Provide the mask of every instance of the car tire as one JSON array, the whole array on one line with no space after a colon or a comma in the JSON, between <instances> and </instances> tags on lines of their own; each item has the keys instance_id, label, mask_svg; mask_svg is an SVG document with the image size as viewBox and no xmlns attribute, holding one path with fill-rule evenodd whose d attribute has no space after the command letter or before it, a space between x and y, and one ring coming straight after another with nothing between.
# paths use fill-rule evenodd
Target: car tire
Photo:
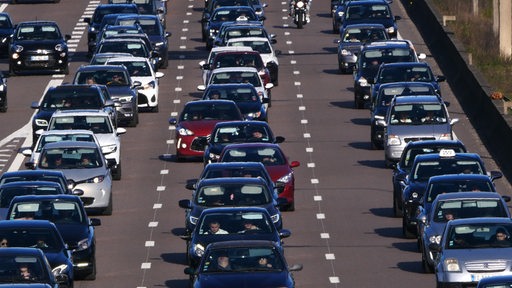
<instances>
[{"instance_id":1,"label":"car tire","mask_svg":"<svg viewBox=\"0 0 512 288\"><path fill-rule=\"evenodd\" d=\"M364 107L364 101L361 101L357 94L354 94L354 107L357 109L363 109Z\"/></svg>"},{"instance_id":2,"label":"car tire","mask_svg":"<svg viewBox=\"0 0 512 288\"><path fill-rule=\"evenodd\" d=\"M96 279L96 259L94 256L91 262L92 262L92 272L84 277L84 281L85 280L91 281Z\"/></svg>"},{"instance_id":3,"label":"car tire","mask_svg":"<svg viewBox=\"0 0 512 288\"><path fill-rule=\"evenodd\" d=\"M286 211L295 211L295 202L293 202L287 207Z\"/></svg>"},{"instance_id":4,"label":"car tire","mask_svg":"<svg viewBox=\"0 0 512 288\"><path fill-rule=\"evenodd\" d=\"M159 111L159 106L158 105L151 108L151 112L156 113L160 112Z\"/></svg>"},{"instance_id":5,"label":"car tire","mask_svg":"<svg viewBox=\"0 0 512 288\"><path fill-rule=\"evenodd\" d=\"M160 66L161 69L167 69L168 65L168 58L166 57L167 58L163 60L161 65Z\"/></svg>"},{"instance_id":6,"label":"car tire","mask_svg":"<svg viewBox=\"0 0 512 288\"><path fill-rule=\"evenodd\" d=\"M398 200L395 195L394 197L393 195L393 211L394 217L399 218L399 217L403 217L403 212L400 208L398 204Z\"/></svg>"},{"instance_id":7,"label":"car tire","mask_svg":"<svg viewBox=\"0 0 512 288\"><path fill-rule=\"evenodd\" d=\"M402 232L403 236L407 239L411 239L415 237L414 233L411 232L407 226L406 219L405 215L403 216L402 217Z\"/></svg>"},{"instance_id":8,"label":"car tire","mask_svg":"<svg viewBox=\"0 0 512 288\"><path fill-rule=\"evenodd\" d=\"M17 75L17 71L15 70L13 66L10 65L9 68L9 74L12 78L13 77Z\"/></svg>"},{"instance_id":9,"label":"car tire","mask_svg":"<svg viewBox=\"0 0 512 288\"><path fill-rule=\"evenodd\" d=\"M430 266L426 259L426 257L425 252L422 252L422 264L423 272L427 274L431 274L434 273L434 270L432 266Z\"/></svg>"},{"instance_id":10,"label":"car tire","mask_svg":"<svg viewBox=\"0 0 512 288\"><path fill-rule=\"evenodd\" d=\"M5 98L4 103L2 107L0 107L0 112L3 113L7 112L8 107L7 102L7 98Z\"/></svg>"},{"instance_id":11,"label":"car tire","mask_svg":"<svg viewBox=\"0 0 512 288\"><path fill-rule=\"evenodd\" d=\"M109 203L107 207L104 210L102 214L105 215L112 215L113 211L113 202L112 191L109 198Z\"/></svg>"},{"instance_id":12,"label":"car tire","mask_svg":"<svg viewBox=\"0 0 512 288\"><path fill-rule=\"evenodd\" d=\"M62 74L67 75L69 74L69 67L67 64L66 66L63 70L62 68Z\"/></svg>"},{"instance_id":13,"label":"car tire","mask_svg":"<svg viewBox=\"0 0 512 288\"><path fill-rule=\"evenodd\" d=\"M139 121L138 120L138 111L134 113L134 116L130 122L129 122L128 126L131 127L136 127Z\"/></svg>"},{"instance_id":14,"label":"car tire","mask_svg":"<svg viewBox=\"0 0 512 288\"><path fill-rule=\"evenodd\" d=\"M122 176L122 167L120 162L112 172L112 176L113 180L117 180L115 181L121 180Z\"/></svg>"}]
</instances>

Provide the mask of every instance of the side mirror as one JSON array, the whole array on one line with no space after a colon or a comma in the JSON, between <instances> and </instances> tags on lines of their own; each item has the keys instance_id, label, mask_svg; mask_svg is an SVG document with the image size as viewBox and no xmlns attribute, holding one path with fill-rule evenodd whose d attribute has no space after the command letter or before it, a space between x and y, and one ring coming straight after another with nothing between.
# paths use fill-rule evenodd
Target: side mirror
<instances>
[{"instance_id":1,"label":"side mirror","mask_svg":"<svg viewBox=\"0 0 512 288\"><path fill-rule=\"evenodd\" d=\"M290 163L290 167L293 168L298 167L300 166L300 162L298 161L293 161Z\"/></svg>"},{"instance_id":2,"label":"side mirror","mask_svg":"<svg viewBox=\"0 0 512 288\"><path fill-rule=\"evenodd\" d=\"M74 189L72 192L73 195L80 196L84 195L84 191L80 189Z\"/></svg>"},{"instance_id":3,"label":"side mirror","mask_svg":"<svg viewBox=\"0 0 512 288\"><path fill-rule=\"evenodd\" d=\"M291 231L290 231L286 229L283 229L279 231L280 240L281 239L287 238L291 236Z\"/></svg>"},{"instance_id":4,"label":"side mirror","mask_svg":"<svg viewBox=\"0 0 512 288\"><path fill-rule=\"evenodd\" d=\"M499 171L491 171L490 173L490 177L492 181L497 180L495 179L499 179L503 177L503 173Z\"/></svg>"},{"instance_id":5,"label":"side mirror","mask_svg":"<svg viewBox=\"0 0 512 288\"><path fill-rule=\"evenodd\" d=\"M397 21L402 19L401 16L396 16L395 15L394 20Z\"/></svg>"},{"instance_id":6,"label":"side mirror","mask_svg":"<svg viewBox=\"0 0 512 288\"><path fill-rule=\"evenodd\" d=\"M33 102L32 102L30 107L33 109L39 109L40 107L39 102L35 101Z\"/></svg>"},{"instance_id":7,"label":"side mirror","mask_svg":"<svg viewBox=\"0 0 512 288\"><path fill-rule=\"evenodd\" d=\"M198 85L197 88L198 91L205 91L206 87L205 85Z\"/></svg>"},{"instance_id":8,"label":"side mirror","mask_svg":"<svg viewBox=\"0 0 512 288\"><path fill-rule=\"evenodd\" d=\"M438 75L437 77L436 75L436 81L438 82L442 82L446 81L446 77L442 75Z\"/></svg>"},{"instance_id":9,"label":"side mirror","mask_svg":"<svg viewBox=\"0 0 512 288\"><path fill-rule=\"evenodd\" d=\"M117 128L116 129L116 134L119 135L125 134L127 131L125 128L119 127Z\"/></svg>"},{"instance_id":10,"label":"side mirror","mask_svg":"<svg viewBox=\"0 0 512 288\"><path fill-rule=\"evenodd\" d=\"M165 74L162 72L156 72L155 74L155 78L160 79L158 78L162 78Z\"/></svg>"},{"instance_id":11,"label":"side mirror","mask_svg":"<svg viewBox=\"0 0 512 288\"><path fill-rule=\"evenodd\" d=\"M141 87L142 85L143 84L139 81L134 81L133 84L132 88Z\"/></svg>"},{"instance_id":12,"label":"side mirror","mask_svg":"<svg viewBox=\"0 0 512 288\"><path fill-rule=\"evenodd\" d=\"M83 19L83 22L88 23L90 26L91 22L91 18L89 17L87 17Z\"/></svg>"},{"instance_id":13,"label":"side mirror","mask_svg":"<svg viewBox=\"0 0 512 288\"><path fill-rule=\"evenodd\" d=\"M168 121L169 124L172 125L176 125L177 123L177 119L175 118L170 118Z\"/></svg>"},{"instance_id":14,"label":"side mirror","mask_svg":"<svg viewBox=\"0 0 512 288\"><path fill-rule=\"evenodd\" d=\"M207 63L205 62L207 61L203 60L198 63L201 68L203 68L203 66Z\"/></svg>"},{"instance_id":15,"label":"side mirror","mask_svg":"<svg viewBox=\"0 0 512 288\"><path fill-rule=\"evenodd\" d=\"M268 83L265 85L265 89L272 89L274 86L274 84L272 83Z\"/></svg>"},{"instance_id":16,"label":"side mirror","mask_svg":"<svg viewBox=\"0 0 512 288\"><path fill-rule=\"evenodd\" d=\"M179 235L179 236L182 240L189 241L192 239L191 235Z\"/></svg>"},{"instance_id":17,"label":"side mirror","mask_svg":"<svg viewBox=\"0 0 512 288\"><path fill-rule=\"evenodd\" d=\"M89 218L90 226L100 226L101 224L101 220L97 218Z\"/></svg>"},{"instance_id":18,"label":"side mirror","mask_svg":"<svg viewBox=\"0 0 512 288\"><path fill-rule=\"evenodd\" d=\"M418 53L418 58L419 60L423 60L427 58L426 54L424 53L420 53L419 55Z\"/></svg>"},{"instance_id":19,"label":"side mirror","mask_svg":"<svg viewBox=\"0 0 512 288\"><path fill-rule=\"evenodd\" d=\"M196 184L198 181L198 179L189 179L187 180L186 181L185 188L189 190L195 190L196 186Z\"/></svg>"},{"instance_id":20,"label":"side mirror","mask_svg":"<svg viewBox=\"0 0 512 288\"><path fill-rule=\"evenodd\" d=\"M386 121L382 119L378 119L376 122L376 125L381 127L385 127L387 126Z\"/></svg>"},{"instance_id":21,"label":"side mirror","mask_svg":"<svg viewBox=\"0 0 512 288\"><path fill-rule=\"evenodd\" d=\"M506 195L502 195L502 199L506 202L510 202L511 201L511 197Z\"/></svg>"},{"instance_id":22,"label":"side mirror","mask_svg":"<svg viewBox=\"0 0 512 288\"><path fill-rule=\"evenodd\" d=\"M436 252L440 252L441 250L441 245L436 243L430 243L428 246L430 250Z\"/></svg>"},{"instance_id":23,"label":"side mirror","mask_svg":"<svg viewBox=\"0 0 512 288\"><path fill-rule=\"evenodd\" d=\"M275 142L273 143L283 143L285 141L285 137L280 136L276 136L275 138Z\"/></svg>"},{"instance_id":24,"label":"side mirror","mask_svg":"<svg viewBox=\"0 0 512 288\"><path fill-rule=\"evenodd\" d=\"M35 170L36 166L34 162L27 162L24 164L26 168L33 170Z\"/></svg>"},{"instance_id":25,"label":"side mirror","mask_svg":"<svg viewBox=\"0 0 512 288\"><path fill-rule=\"evenodd\" d=\"M190 209L192 208L191 201L188 199L182 199L184 200L179 200L178 205L179 203L179 207L186 209Z\"/></svg>"},{"instance_id":26,"label":"side mirror","mask_svg":"<svg viewBox=\"0 0 512 288\"><path fill-rule=\"evenodd\" d=\"M289 272L290 271L301 271L303 269L303 265L301 264L295 264L288 267Z\"/></svg>"},{"instance_id":27,"label":"side mirror","mask_svg":"<svg viewBox=\"0 0 512 288\"><path fill-rule=\"evenodd\" d=\"M21 152L21 154L27 157L30 157L32 154L32 150L29 148L25 149L24 148Z\"/></svg>"},{"instance_id":28,"label":"side mirror","mask_svg":"<svg viewBox=\"0 0 512 288\"><path fill-rule=\"evenodd\" d=\"M184 269L184 273L188 275L195 275L195 269L191 267L187 267L185 268Z\"/></svg>"},{"instance_id":29,"label":"side mirror","mask_svg":"<svg viewBox=\"0 0 512 288\"><path fill-rule=\"evenodd\" d=\"M459 119L458 118L454 118L450 120L450 125L453 125L459 122Z\"/></svg>"}]
</instances>

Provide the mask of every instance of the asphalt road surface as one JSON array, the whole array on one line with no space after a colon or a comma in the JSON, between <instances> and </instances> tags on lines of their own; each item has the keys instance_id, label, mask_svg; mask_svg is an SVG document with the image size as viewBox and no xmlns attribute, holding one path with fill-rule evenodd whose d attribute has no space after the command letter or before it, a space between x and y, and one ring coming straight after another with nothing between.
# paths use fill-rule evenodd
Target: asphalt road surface
<instances>
[{"instance_id":1,"label":"asphalt road surface","mask_svg":"<svg viewBox=\"0 0 512 288\"><path fill-rule=\"evenodd\" d=\"M263 1L268 3L265 25L269 32L277 35L276 49L280 50L279 86L272 90L273 103L269 113L269 122L275 133L287 138L282 145L290 159L301 161L301 166L296 168L296 211L283 213L284 227L292 231L292 236L285 241L285 253L289 264L302 263L305 269L294 273L297 287L434 287L435 275L422 273L421 256L416 250L416 241L401 237L401 219L392 217L391 169L385 169L383 150L370 150L369 110L353 110L353 79L351 75L339 75L337 71L335 35L331 33L332 28L328 1L313 1L311 22L299 31L287 16L287 2ZM97 228L97 257L98 273L96 281L77 281L74 287L188 287L188 276L182 272L185 267L185 242L177 236L184 225L184 211L178 207L178 200L189 198L191 193L183 187L187 179L197 177L202 168L202 162L175 162L174 157L173 129L166 120L172 115L176 116L187 101L195 100L201 95L195 88L201 81L198 62L206 58L207 52L201 38L199 21L204 0L183 0L168 2L167 26L172 35L170 39L170 63L160 84L160 113L141 113L138 127L129 129L122 137L123 180L114 183L114 211L112 216L100 216L103 225ZM8 78L9 111L0 115L0 167L1 171L18 170L26 160L16 154L18 148L30 145L31 101L38 101L48 85L70 82L76 68L87 63L87 27L82 18L91 16L99 1L63 0L58 4L30 4L8 5L3 0L0 9L9 13L15 22L30 20L56 20L64 34L72 34L70 75L33 75ZM456 136L463 141L471 152L480 153L489 170L499 169L486 151L450 90L449 81L442 83L443 97L451 102L450 115L461 120L455 127ZM393 2L392 7L395 15L400 15L399 30L401 37L412 40L418 52L425 52L436 74L443 74L398 0ZM499 192L509 193L510 184L503 179L497 181ZM7 59L1 58L0 69L8 73Z\"/></svg>"}]
</instances>

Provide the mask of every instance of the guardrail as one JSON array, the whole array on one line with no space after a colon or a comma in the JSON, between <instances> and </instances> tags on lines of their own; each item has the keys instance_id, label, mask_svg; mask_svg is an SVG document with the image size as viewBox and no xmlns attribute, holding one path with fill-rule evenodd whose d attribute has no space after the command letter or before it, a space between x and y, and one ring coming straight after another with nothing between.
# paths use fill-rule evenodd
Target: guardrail
<instances>
[{"instance_id":1,"label":"guardrail","mask_svg":"<svg viewBox=\"0 0 512 288\"><path fill-rule=\"evenodd\" d=\"M512 180L512 116L507 114L507 103L502 100L494 100L490 98L491 88L476 68L468 65L468 56L464 47L443 24L443 18L431 4L424 0L400 0L411 19L415 23L425 42L434 56L440 68L447 79L452 91L489 152L494 159L509 182Z\"/></svg>"}]
</instances>

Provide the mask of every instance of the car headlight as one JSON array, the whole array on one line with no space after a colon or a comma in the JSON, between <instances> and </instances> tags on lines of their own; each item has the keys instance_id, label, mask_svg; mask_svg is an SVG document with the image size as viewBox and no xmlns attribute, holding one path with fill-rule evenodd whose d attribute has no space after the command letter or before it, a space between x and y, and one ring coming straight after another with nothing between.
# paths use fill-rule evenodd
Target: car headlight
<instances>
[{"instance_id":1,"label":"car headlight","mask_svg":"<svg viewBox=\"0 0 512 288\"><path fill-rule=\"evenodd\" d=\"M36 125L39 126L48 126L48 121L44 119L36 119L35 122Z\"/></svg>"},{"instance_id":2,"label":"car headlight","mask_svg":"<svg viewBox=\"0 0 512 288\"><path fill-rule=\"evenodd\" d=\"M344 11L339 11L338 13L338 17L343 17L344 13Z\"/></svg>"},{"instance_id":3,"label":"car headlight","mask_svg":"<svg viewBox=\"0 0 512 288\"><path fill-rule=\"evenodd\" d=\"M2 38L1 42L4 43L8 42L8 37L3 37L5 38Z\"/></svg>"},{"instance_id":4,"label":"car headlight","mask_svg":"<svg viewBox=\"0 0 512 288\"><path fill-rule=\"evenodd\" d=\"M111 144L113 145L108 145L102 146L102 151L105 153L103 154L107 154L115 152L117 149L117 145L115 144Z\"/></svg>"},{"instance_id":5,"label":"car headlight","mask_svg":"<svg viewBox=\"0 0 512 288\"><path fill-rule=\"evenodd\" d=\"M15 45L14 47L14 51L17 53L19 53L23 51L24 49L24 47L20 45ZM14 58L14 55L13 56Z\"/></svg>"},{"instance_id":6,"label":"car headlight","mask_svg":"<svg viewBox=\"0 0 512 288\"><path fill-rule=\"evenodd\" d=\"M195 245L193 250L196 256L201 257L204 255L204 246L200 244L197 244Z\"/></svg>"},{"instance_id":7,"label":"car headlight","mask_svg":"<svg viewBox=\"0 0 512 288\"><path fill-rule=\"evenodd\" d=\"M446 134L441 134L439 138L441 140L451 140L452 138L450 133L444 133Z\"/></svg>"},{"instance_id":8,"label":"car headlight","mask_svg":"<svg viewBox=\"0 0 512 288\"><path fill-rule=\"evenodd\" d=\"M388 34L391 34L395 32L395 28L393 27L389 27L385 29Z\"/></svg>"},{"instance_id":9,"label":"car headlight","mask_svg":"<svg viewBox=\"0 0 512 288\"><path fill-rule=\"evenodd\" d=\"M215 29L210 29L209 32L211 36L213 36L217 34L217 30Z\"/></svg>"},{"instance_id":10,"label":"car headlight","mask_svg":"<svg viewBox=\"0 0 512 288\"><path fill-rule=\"evenodd\" d=\"M441 239L441 235L434 235L429 237L429 242L432 243L440 244Z\"/></svg>"},{"instance_id":11,"label":"car headlight","mask_svg":"<svg viewBox=\"0 0 512 288\"><path fill-rule=\"evenodd\" d=\"M392 135L388 136L388 138L387 145L390 146L394 146L401 145L401 141L399 137L395 135Z\"/></svg>"},{"instance_id":12,"label":"car headlight","mask_svg":"<svg viewBox=\"0 0 512 288\"><path fill-rule=\"evenodd\" d=\"M460 267L457 259L451 258L449 258L444 260L444 265L445 271L450 272L461 272Z\"/></svg>"},{"instance_id":13,"label":"car headlight","mask_svg":"<svg viewBox=\"0 0 512 288\"><path fill-rule=\"evenodd\" d=\"M370 86L367 80L368 79L366 79L363 77L361 77L358 81L359 85L362 87L366 87Z\"/></svg>"},{"instance_id":14,"label":"car headlight","mask_svg":"<svg viewBox=\"0 0 512 288\"><path fill-rule=\"evenodd\" d=\"M146 90L147 89L154 89L156 85L155 81L150 81L150 82L144 85L144 89Z\"/></svg>"},{"instance_id":15,"label":"car headlight","mask_svg":"<svg viewBox=\"0 0 512 288\"><path fill-rule=\"evenodd\" d=\"M276 182L290 183L288 182L292 181L293 177L293 172L291 172L283 176L278 179L277 180Z\"/></svg>"},{"instance_id":16,"label":"car headlight","mask_svg":"<svg viewBox=\"0 0 512 288\"><path fill-rule=\"evenodd\" d=\"M123 96L116 99L120 100L118 101L122 103L132 102L134 97L132 96Z\"/></svg>"},{"instance_id":17,"label":"car headlight","mask_svg":"<svg viewBox=\"0 0 512 288\"><path fill-rule=\"evenodd\" d=\"M59 276L59 275L67 273L67 272L69 269L68 265L64 264L62 264L52 269L52 272L54 276Z\"/></svg>"},{"instance_id":18,"label":"car headlight","mask_svg":"<svg viewBox=\"0 0 512 288\"><path fill-rule=\"evenodd\" d=\"M58 44L55 46L55 50L61 52L66 50L66 46L62 44Z\"/></svg>"},{"instance_id":19,"label":"car headlight","mask_svg":"<svg viewBox=\"0 0 512 288\"><path fill-rule=\"evenodd\" d=\"M189 220L191 224L196 225L198 220L198 219L197 217L189 216Z\"/></svg>"},{"instance_id":20,"label":"car headlight","mask_svg":"<svg viewBox=\"0 0 512 288\"><path fill-rule=\"evenodd\" d=\"M296 4L296 5L298 8L302 8L304 6L304 2L300 1L299 0Z\"/></svg>"},{"instance_id":21,"label":"car headlight","mask_svg":"<svg viewBox=\"0 0 512 288\"><path fill-rule=\"evenodd\" d=\"M277 223L280 219L280 215L279 214L275 214L271 216L271 218L273 223Z\"/></svg>"},{"instance_id":22,"label":"car headlight","mask_svg":"<svg viewBox=\"0 0 512 288\"><path fill-rule=\"evenodd\" d=\"M194 132L188 129L184 128L182 128L178 129L178 131L179 135L186 136L190 136L194 135Z\"/></svg>"},{"instance_id":23,"label":"car headlight","mask_svg":"<svg viewBox=\"0 0 512 288\"><path fill-rule=\"evenodd\" d=\"M349 51L345 49L342 49L341 51L341 55L344 56L349 56L353 54Z\"/></svg>"},{"instance_id":24,"label":"car headlight","mask_svg":"<svg viewBox=\"0 0 512 288\"><path fill-rule=\"evenodd\" d=\"M215 162L219 160L220 156L220 155L213 153L209 153L209 159Z\"/></svg>"},{"instance_id":25,"label":"car headlight","mask_svg":"<svg viewBox=\"0 0 512 288\"><path fill-rule=\"evenodd\" d=\"M162 42L157 42L153 43L154 48L155 47L158 47L163 45L166 43Z\"/></svg>"},{"instance_id":26,"label":"car headlight","mask_svg":"<svg viewBox=\"0 0 512 288\"><path fill-rule=\"evenodd\" d=\"M104 175L99 175L101 176L96 176L85 180L82 182L87 183L99 183L104 182L102 181L106 178L105 177Z\"/></svg>"},{"instance_id":27,"label":"car headlight","mask_svg":"<svg viewBox=\"0 0 512 288\"><path fill-rule=\"evenodd\" d=\"M261 111L256 112L248 113L247 116L251 118L256 118L260 117L261 113Z\"/></svg>"},{"instance_id":28,"label":"car headlight","mask_svg":"<svg viewBox=\"0 0 512 288\"><path fill-rule=\"evenodd\" d=\"M89 248L89 243L88 238L84 238L86 239L83 239L79 241L78 240L77 248L73 251L80 251L85 250Z\"/></svg>"},{"instance_id":29,"label":"car headlight","mask_svg":"<svg viewBox=\"0 0 512 288\"><path fill-rule=\"evenodd\" d=\"M412 192L411 195L411 200L414 200L418 198L419 197L419 193L417 192Z\"/></svg>"},{"instance_id":30,"label":"car headlight","mask_svg":"<svg viewBox=\"0 0 512 288\"><path fill-rule=\"evenodd\" d=\"M374 118L376 120L384 120L385 117L382 115L375 115Z\"/></svg>"}]
</instances>

